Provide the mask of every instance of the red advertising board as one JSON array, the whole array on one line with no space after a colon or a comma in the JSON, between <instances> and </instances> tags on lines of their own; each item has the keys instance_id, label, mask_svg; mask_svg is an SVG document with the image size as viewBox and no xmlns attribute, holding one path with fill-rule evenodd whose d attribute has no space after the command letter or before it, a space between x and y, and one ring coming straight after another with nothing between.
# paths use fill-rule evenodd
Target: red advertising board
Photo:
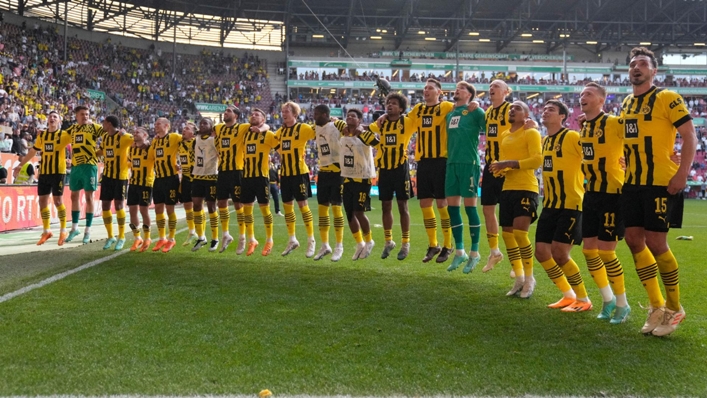
<instances>
[{"instance_id":1,"label":"red advertising board","mask_svg":"<svg viewBox=\"0 0 707 398\"><path fill-rule=\"evenodd\" d=\"M4 186L0 185L0 232L34 227L43 225L42 224L36 185L16 185ZM63 196L63 201L67 209L67 219L70 224L71 204L70 191L65 188ZM93 193L94 199L94 214L101 214L101 207L99 199L100 195L100 186L99 190ZM85 213L84 209L86 201L84 191L80 191L81 215L81 219L85 218ZM56 209L52 202L50 206L52 218L52 223L59 223Z\"/></svg>"}]
</instances>

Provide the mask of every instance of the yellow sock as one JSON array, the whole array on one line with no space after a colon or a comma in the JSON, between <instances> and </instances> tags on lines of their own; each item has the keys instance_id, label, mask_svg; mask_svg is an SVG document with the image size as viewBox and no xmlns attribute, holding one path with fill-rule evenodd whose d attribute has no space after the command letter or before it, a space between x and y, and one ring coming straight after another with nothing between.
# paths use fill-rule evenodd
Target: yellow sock
<instances>
[{"instance_id":1,"label":"yellow sock","mask_svg":"<svg viewBox=\"0 0 707 398\"><path fill-rule=\"evenodd\" d=\"M236 210L237 220L238 221L239 233L242 236L246 234L246 227L245 220L244 209L242 206L241 208Z\"/></svg>"},{"instance_id":2,"label":"yellow sock","mask_svg":"<svg viewBox=\"0 0 707 398\"><path fill-rule=\"evenodd\" d=\"M187 209L185 210L186 214L186 220L189 231L193 231L195 230L195 226L193 209Z\"/></svg>"},{"instance_id":3,"label":"yellow sock","mask_svg":"<svg viewBox=\"0 0 707 398\"><path fill-rule=\"evenodd\" d=\"M587 299L588 295L578 266L571 257L566 264L560 266L566 276L567 280L574 291L576 295L578 300Z\"/></svg>"},{"instance_id":4,"label":"yellow sock","mask_svg":"<svg viewBox=\"0 0 707 398\"><path fill-rule=\"evenodd\" d=\"M407 231L402 231L402 244L409 243L410 239L410 234L409 230Z\"/></svg>"},{"instance_id":5,"label":"yellow sock","mask_svg":"<svg viewBox=\"0 0 707 398\"><path fill-rule=\"evenodd\" d=\"M229 232L230 216L227 206L222 208L218 208L219 218L221 225L222 233L225 235Z\"/></svg>"},{"instance_id":6,"label":"yellow sock","mask_svg":"<svg viewBox=\"0 0 707 398\"><path fill-rule=\"evenodd\" d=\"M60 229L65 231L66 227L66 208L64 204L62 203L61 205L57 207L58 219L59 217L60 223Z\"/></svg>"},{"instance_id":7,"label":"yellow sock","mask_svg":"<svg viewBox=\"0 0 707 398\"><path fill-rule=\"evenodd\" d=\"M309 206L306 205L300 209L302 214L302 216L305 226L306 232L308 237L311 238L314 236L314 231L313 216Z\"/></svg>"},{"instance_id":8,"label":"yellow sock","mask_svg":"<svg viewBox=\"0 0 707 398\"><path fill-rule=\"evenodd\" d=\"M243 215L246 230L246 234L247 238L254 238L254 226L253 209L253 205L247 205L243 207L244 213L244 217Z\"/></svg>"},{"instance_id":9,"label":"yellow sock","mask_svg":"<svg viewBox=\"0 0 707 398\"><path fill-rule=\"evenodd\" d=\"M198 239L204 236L204 213L203 209L197 212L194 212L194 221L195 231L197 235Z\"/></svg>"},{"instance_id":10,"label":"yellow sock","mask_svg":"<svg viewBox=\"0 0 707 398\"><path fill-rule=\"evenodd\" d=\"M126 213L124 208L120 208L122 209L117 210L116 215L117 219L118 231L118 239L125 239L125 229Z\"/></svg>"},{"instance_id":11,"label":"yellow sock","mask_svg":"<svg viewBox=\"0 0 707 398\"><path fill-rule=\"evenodd\" d=\"M168 214L169 226L169 239L174 239L176 235L177 225L177 217L176 213L172 212L172 213Z\"/></svg>"},{"instance_id":12,"label":"yellow sock","mask_svg":"<svg viewBox=\"0 0 707 398\"><path fill-rule=\"evenodd\" d=\"M363 238L361 230L357 231L358 232L353 233L353 236L357 244L363 242Z\"/></svg>"},{"instance_id":13,"label":"yellow sock","mask_svg":"<svg viewBox=\"0 0 707 398\"><path fill-rule=\"evenodd\" d=\"M211 232L212 240L218 240L218 228L220 215L220 211L219 209L219 213L215 212L211 213L209 213L209 219ZM225 223L228 224L228 221Z\"/></svg>"},{"instance_id":14,"label":"yellow sock","mask_svg":"<svg viewBox=\"0 0 707 398\"><path fill-rule=\"evenodd\" d=\"M487 238L489 246L489 247L491 250L498 249L498 234L495 234L487 233Z\"/></svg>"},{"instance_id":15,"label":"yellow sock","mask_svg":"<svg viewBox=\"0 0 707 398\"><path fill-rule=\"evenodd\" d=\"M646 291L649 298L650 305L654 308L659 308L665 306L665 302L661 292L657 276L658 272L658 266L656 260L647 247L645 247L641 252L633 254L636 270L640 280Z\"/></svg>"},{"instance_id":16,"label":"yellow sock","mask_svg":"<svg viewBox=\"0 0 707 398\"><path fill-rule=\"evenodd\" d=\"M672 253L669 249L668 251L655 257L656 259L662 280L666 290L666 307L677 312L680 308L679 270L677 261Z\"/></svg>"},{"instance_id":17,"label":"yellow sock","mask_svg":"<svg viewBox=\"0 0 707 398\"><path fill-rule=\"evenodd\" d=\"M503 231L502 235L506 248L508 256L509 261L511 262L512 268L516 276L524 275L523 272L523 264L520 252L520 249L513 233Z\"/></svg>"},{"instance_id":18,"label":"yellow sock","mask_svg":"<svg viewBox=\"0 0 707 398\"><path fill-rule=\"evenodd\" d=\"M164 239L166 236L165 228L166 224L165 216L164 213L158 213L155 217L158 229L158 234L160 239Z\"/></svg>"},{"instance_id":19,"label":"yellow sock","mask_svg":"<svg viewBox=\"0 0 707 398\"><path fill-rule=\"evenodd\" d=\"M263 216L266 235L266 240L272 240L273 236L273 216L270 210L269 204L259 206L262 216Z\"/></svg>"},{"instance_id":20,"label":"yellow sock","mask_svg":"<svg viewBox=\"0 0 707 398\"><path fill-rule=\"evenodd\" d=\"M554 259L550 258L550 259L541 263L542 266L551 280L558 288L563 294L570 291L572 289L567 280L567 279L562 270L556 263Z\"/></svg>"},{"instance_id":21,"label":"yellow sock","mask_svg":"<svg viewBox=\"0 0 707 398\"><path fill-rule=\"evenodd\" d=\"M601 289L608 286L609 282L606 269L597 249L583 249L583 254L584 254L589 272L593 279L599 289Z\"/></svg>"},{"instance_id":22,"label":"yellow sock","mask_svg":"<svg viewBox=\"0 0 707 398\"><path fill-rule=\"evenodd\" d=\"M132 232L135 239L140 239L140 234L141 232L137 225L131 223L129 226L130 226Z\"/></svg>"},{"instance_id":23,"label":"yellow sock","mask_svg":"<svg viewBox=\"0 0 707 398\"><path fill-rule=\"evenodd\" d=\"M436 219L433 207L428 207L422 208L423 220L429 242L429 247L438 247L437 230Z\"/></svg>"},{"instance_id":24,"label":"yellow sock","mask_svg":"<svg viewBox=\"0 0 707 398\"><path fill-rule=\"evenodd\" d=\"M445 206L441 208L437 208L440 214L440 221L442 229L443 237L444 241L443 246L447 248L453 248L454 246L452 242L452 234L450 217L448 212L448 208L449 207Z\"/></svg>"},{"instance_id":25,"label":"yellow sock","mask_svg":"<svg viewBox=\"0 0 707 398\"><path fill-rule=\"evenodd\" d=\"M150 239L151 235L151 226L145 225L144 224L142 228L143 232L143 239L148 240L146 239Z\"/></svg>"},{"instance_id":26,"label":"yellow sock","mask_svg":"<svg viewBox=\"0 0 707 398\"><path fill-rule=\"evenodd\" d=\"M322 244L328 244L329 240L330 223L329 212L329 206L320 204L318 207L318 218L319 216L318 225Z\"/></svg>"},{"instance_id":27,"label":"yellow sock","mask_svg":"<svg viewBox=\"0 0 707 398\"><path fill-rule=\"evenodd\" d=\"M43 227L45 231L50 231L51 215L50 209L51 208L47 207L42 209L41 210L41 215Z\"/></svg>"},{"instance_id":28,"label":"yellow sock","mask_svg":"<svg viewBox=\"0 0 707 398\"><path fill-rule=\"evenodd\" d=\"M615 295L619 295L625 293L625 285L623 268L621 263L617 257L615 251L607 251L599 250L598 254L604 264L607 276Z\"/></svg>"},{"instance_id":29,"label":"yellow sock","mask_svg":"<svg viewBox=\"0 0 707 398\"><path fill-rule=\"evenodd\" d=\"M384 232L384 238L386 242L391 241L392 241L392 229L385 229Z\"/></svg>"},{"instance_id":30,"label":"yellow sock","mask_svg":"<svg viewBox=\"0 0 707 398\"><path fill-rule=\"evenodd\" d=\"M108 238L110 238L114 237L113 232L113 225L112 212L109 210L103 210L102 215L103 219L105 228L107 232Z\"/></svg>"},{"instance_id":31,"label":"yellow sock","mask_svg":"<svg viewBox=\"0 0 707 398\"><path fill-rule=\"evenodd\" d=\"M291 237L296 235L296 225L295 227L296 220L296 216L294 210L294 204L287 204L283 203L283 208L285 211L285 219L288 233Z\"/></svg>"},{"instance_id":32,"label":"yellow sock","mask_svg":"<svg viewBox=\"0 0 707 398\"><path fill-rule=\"evenodd\" d=\"M533 276L533 248L529 239L527 231L518 230L514 229L513 234L519 247L521 257L523 265L524 275L527 277Z\"/></svg>"},{"instance_id":33,"label":"yellow sock","mask_svg":"<svg viewBox=\"0 0 707 398\"><path fill-rule=\"evenodd\" d=\"M344 220L343 209L341 205L332 205L332 209L334 217L334 225L336 241L337 244L342 244L344 235Z\"/></svg>"},{"instance_id":34,"label":"yellow sock","mask_svg":"<svg viewBox=\"0 0 707 398\"><path fill-rule=\"evenodd\" d=\"M371 242L372 240L372 234L370 230L369 232L364 235L363 236L364 241L367 242Z\"/></svg>"}]
</instances>

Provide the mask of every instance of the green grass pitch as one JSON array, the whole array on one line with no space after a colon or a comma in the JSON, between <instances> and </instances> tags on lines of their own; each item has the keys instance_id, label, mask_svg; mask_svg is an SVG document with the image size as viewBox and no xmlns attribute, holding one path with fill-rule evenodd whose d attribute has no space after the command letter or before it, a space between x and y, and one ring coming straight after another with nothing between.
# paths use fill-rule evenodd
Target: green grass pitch
<instances>
[{"instance_id":1,"label":"green grass pitch","mask_svg":"<svg viewBox=\"0 0 707 398\"><path fill-rule=\"evenodd\" d=\"M427 244L417 200L410 202L412 221L412 250L407 260L379 258L383 243L383 228L373 227L377 245L371 258L352 262L353 239L346 228L344 258L339 262L306 260L303 246L286 258L279 255L287 241L284 218L276 217L275 247L271 257L235 255L235 244L225 253L192 252L180 245L186 233L178 235L178 245L172 253L127 254L0 304L0 395L76 394L87 395L130 394L255 394L266 387L276 395L454 395L707 396L707 310L703 294L707 290L704 263L707 234L707 201L687 201L685 211L685 229L670 231L670 244L680 264L681 286L687 319L674 335L667 338L645 337L638 332L646 315L639 305L648 305L625 243L620 243L618 253L626 272L628 299L635 312L626 324L613 326L595 319L602 302L578 247L573 252L596 308L592 312L569 314L545 308L561 296L537 262L535 272L538 285L531 300L504 297L512 283L507 260L487 275L478 270L469 275L446 271L447 264L421 263ZM99 241L80 249L55 252L55 273L104 255ZM31 277L0 274L0 295L52 274L46 270ZM4 256L10 261L47 261L46 255ZM380 224L380 203L374 197L371 224ZM264 243L262 220L256 208L256 236ZM298 212L298 237L305 244L305 232ZM694 241L674 241L677 235L694 235ZM482 238L482 257L488 254L487 242ZM400 230L394 229L394 238L400 244ZM233 214L231 231L235 236L236 220ZM316 201L309 202L316 219Z\"/></svg>"}]
</instances>

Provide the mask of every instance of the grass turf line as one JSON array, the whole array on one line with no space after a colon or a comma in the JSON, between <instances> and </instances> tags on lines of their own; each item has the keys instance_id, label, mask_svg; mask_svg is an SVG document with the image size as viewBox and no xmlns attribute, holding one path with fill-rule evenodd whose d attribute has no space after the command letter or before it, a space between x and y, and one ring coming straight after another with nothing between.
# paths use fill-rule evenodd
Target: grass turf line
<instances>
[{"instance_id":1,"label":"grass turf line","mask_svg":"<svg viewBox=\"0 0 707 398\"><path fill-rule=\"evenodd\" d=\"M507 395L578 395L701 396L707 389L703 376L707 324L698 293L707 287L698 265L703 257L699 245L707 236L698 226L707 225L706 204L688 200L686 208L691 226L670 232L670 236L693 235L697 241L669 241L681 265L681 281L687 320L674 336L664 339L644 337L637 333L645 318L637 303L648 304L624 243L619 244L619 255L625 267L629 300L635 312L627 325L612 326L594 319L598 311L570 315L544 308L560 295L536 263L537 292L530 301L503 297L510 285L507 261L489 274L446 273L446 265L421 264L427 240L423 228L412 228L412 254L405 262L378 259L383 242L381 229L373 230L378 242L371 259L351 262L353 242L347 230L345 255L340 263L304 259L304 247L285 258L278 255L286 241L283 218L277 217L275 251L266 261L257 252L253 257L236 256L232 247L227 253L191 252L178 245L173 253L131 253L0 305L0 395L69 394L205 394L256 393L265 387L279 394L428 395L444 394ZM597 308L602 301L586 270L581 252L576 247L573 253ZM257 234L264 244L261 220L256 216ZM420 212L411 204L412 221L420 221ZM380 221L379 211L369 213L372 224ZM482 255L489 253L482 239ZM303 229L297 228L302 243Z\"/></svg>"}]
</instances>

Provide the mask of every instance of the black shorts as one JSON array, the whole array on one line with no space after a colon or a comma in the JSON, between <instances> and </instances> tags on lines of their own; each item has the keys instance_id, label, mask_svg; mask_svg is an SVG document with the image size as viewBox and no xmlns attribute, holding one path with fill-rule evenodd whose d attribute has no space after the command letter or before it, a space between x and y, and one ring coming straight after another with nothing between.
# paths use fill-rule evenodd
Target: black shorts
<instances>
[{"instance_id":1,"label":"black shorts","mask_svg":"<svg viewBox=\"0 0 707 398\"><path fill-rule=\"evenodd\" d=\"M505 177L495 177L489 170L489 166L487 163L483 170L481 185L481 206L494 206L500 203L501 194Z\"/></svg>"},{"instance_id":2,"label":"black shorts","mask_svg":"<svg viewBox=\"0 0 707 398\"><path fill-rule=\"evenodd\" d=\"M417 169L417 195L419 199L427 199L431 198L438 199L444 199L445 197L446 158L438 158L436 159L423 159L418 162Z\"/></svg>"},{"instance_id":3,"label":"black shorts","mask_svg":"<svg viewBox=\"0 0 707 398\"><path fill-rule=\"evenodd\" d=\"M216 201L217 181L215 180L210 180L194 179L191 184L191 194L192 198L202 198L208 202L212 202Z\"/></svg>"},{"instance_id":4,"label":"black shorts","mask_svg":"<svg viewBox=\"0 0 707 398\"><path fill-rule=\"evenodd\" d=\"M300 201L304 201L311 197L312 197L309 174L300 174L302 175L290 176L282 176L280 186L282 202L290 202L294 200Z\"/></svg>"},{"instance_id":5,"label":"black shorts","mask_svg":"<svg viewBox=\"0 0 707 398\"><path fill-rule=\"evenodd\" d=\"M514 218L522 216L526 216L531 218L531 223L537 219L537 210L539 203L537 193L531 191L511 190L506 191L502 191L499 209L499 225L503 227L512 227Z\"/></svg>"},{"instance_id":6,"label":"black shorts","mask_svg":"<svg viewBox=\"0 0 707 398\"><path fill-rule=\"evenodd\" d=\"M178 194L180 183L178 174L173 176L155 179L153 187L153 191L154 203L156 204L175 205L178 200Z\"/></svg>"},{"instance_id":7,"label":"black shorts","mask_svg":"<svg viewBox=\"0 0 707 398\"><path fill-rule=\"evenodd\" d=\"M241 182L242 174L242 170L237 170L233 171L219 171L216 184L217 190L217 200L226 200L230 198L235 202L240 202Z\"/></svg>"},{"instance_id":8,"label":"black shorts","mask_svg":"<svg viewBox=\"0 0 707 398\"><path fill-rule=\"evenodd\" d=\"M414 197L414 193L412 189L408 161L392 170L380 170L378 179L379 199L382 201L392 201L394 196L398 200L407 200ZM444 185L444 181L442 181L442 185Z\"/></svg>"},{"instance_id":9,"label":"black shorts","mask_svg":"<svg viewBox=\"0 0 707 398\"><path fill-rule=\"evenodd\" d=\"M101 180L101 185L100 200L103 201L114 201L112 200L121 201L126 198L127 190L128 180L121 180L103 176Z\"/></svg>"},{"instance_id":10,"label":"black shorts","mask_svg":"<svg viewBox=\"0 0 707 398\"><path fill-rule=\"evenodd\" d=\"M648 231L659 232L668 232L669 227L678 228L682 218L681 199L683 199L682 195L670 195L667 191L667 187L661 186L646 186L624 185L620 201L625 227L641 227Z\"/></svg>"},{"instance_id":11,"label":"black shorts","mask_svg":"<svg viewBox=\"0 0 707 398\"><path fill-rule=\"evenodd\" d=\"M188 203L192 202L192 193L193 181L188 178L183 177L180 183L179 200L180 203Z\"/></svg>"},{"instance_id":12,"label":"black shorts","mask_svg":"<svg viewBox=\"0 0 707 398\"><path fill-rule=\"evenodd\" d=\"M609 242L623 239L625 231L625 227L620 205L621 194L597 192L586 192L584 196L583 205L582 238L589 238L598 237L599 240Z\"/></svg>"},{"instance_id":13,"label":"black shorts","mask_svg":"<svg viewBox=\"0 0 707 398\"><path fill-rule=\"evenodd\" d=\"M576 245L580 245L582 241L582 212L578 210L543 208L542 212L538 220L535 239L536 242L546 243L550 244L554 241L567 244Z\"/></svg>"},{"instance_id":14,"label":"black shorts","mask_svg":"<svg viewBox=\"0 0 707 398\"><path fill-rule=\"evenodd\" d=\"M241 182L241 202L248 204L252 203L257 199L258 204L263 205L268 204L270 191L269 182L267 177L251 177L249 178L243 178Z\"/></svg>"},{"instance_id":15,"label":"black shorts","mask_svg":"<svg viewBox=\"0 0 707 398\"><path fill-rule=\"evenodd\" d=\"M127 204L129 206L150 206L152 200L152 196L153 188L151 187L135 185L131 185L128 187Z\"/></svg>"},{"instance_id":16,"label":"black shorts","mask_svg":"<svg viewBox=\"0 0 707 398\"><path fill-rule=\"evenodd\" d=\"M317 198L318 204L341 204L342 200L342 182L340 172L319 172L317 180Z\"/></svg>"},{"instance_id":17,"label":"black shorts","mask_svg":"<svg viewBox=\"0 0 707 398\"><path fill-rule=\"evenodd\" d=\"M40 174L38 181L38 195L43 196L51 194L56 197L57 196L63 196L65 174Z\"/></svg>"},{"instance_id":18,"label":"black shorts","mask_svg":"<svg viewBox=\"0 0 707 398\"><path fill-rule=\"evenodd\" d=\"M343 201L343 205L349 221L352 219L354 212L361 212L370 211L370 195L371 183L369 179L368 182L347 182L343 183L343 192L342 197Z\"/></svg>"}]
</instances>

